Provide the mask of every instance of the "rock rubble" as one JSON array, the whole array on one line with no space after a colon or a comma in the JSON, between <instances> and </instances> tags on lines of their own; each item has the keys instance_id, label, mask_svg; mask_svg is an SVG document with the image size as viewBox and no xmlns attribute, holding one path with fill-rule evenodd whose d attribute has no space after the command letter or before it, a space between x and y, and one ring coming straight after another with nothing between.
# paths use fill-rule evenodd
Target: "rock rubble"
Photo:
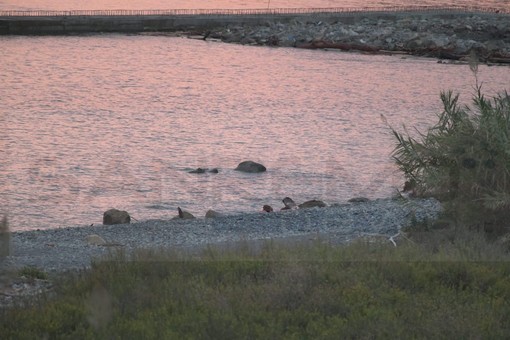
<instances>
[{"instance_id":1,"label":"rock rubble","mask_svg":"<svg viewBox=\"0 0 510 340\"><path fill-rule=\"evenodd\" d=\"M465 15L454 16L434 15L401 15L388 18L368 17L350 22L344 19L332 17L324 20L315 20L311 18L293 19L288 22L271 21L263 25L235 25L213 28L206 32L199 32L209 39L218 39L224 42L252 45L311 48L335 48L343 50L358 50L375 53L396 52L445 59L461 60L475 52L481 62L510 63L510 15L503 14Z\"/></svg>"}]
</instances>

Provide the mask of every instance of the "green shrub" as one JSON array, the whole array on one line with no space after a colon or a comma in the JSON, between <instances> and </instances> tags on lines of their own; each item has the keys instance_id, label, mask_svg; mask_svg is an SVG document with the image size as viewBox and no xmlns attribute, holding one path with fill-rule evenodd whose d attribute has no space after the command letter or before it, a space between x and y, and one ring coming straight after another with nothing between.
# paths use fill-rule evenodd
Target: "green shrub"
<instances>
[{"instance_id":1,"label":"green shrub","mask_svg":"<svg viewBox=\"0 0 510 340\"><path fill-rule=\"evenodd\" d=\"M48 274L45 272L35 267L29 266L27 266L20 269L19 274L20 276L24 276L28 279L39 279L44 280L48 279Z\"/></svg>"},{"instance_id":2,"label":"green shrub","mask_svg":"<svg viewBox=\"0 0 510 340\"><path fill-rule=\"evenodd\" d=\"M457 222L472 226L482 226L486 229L497 229L503 226L504 221L509 218L510 196L510 95L506 92L501 93L492 98L487 98L481 91L481 87L477 86L472 105L460 106L459 95L450 91L440 93L444 109L438 116L438 122L424 134L419 132L416 139L406 130L403 134L391 128L397 143L392 155L398 167L403 173L408 181L414 185L417 194L434 196L445 201L447 212L454 217Z\"/></svg>"}]
</instances>

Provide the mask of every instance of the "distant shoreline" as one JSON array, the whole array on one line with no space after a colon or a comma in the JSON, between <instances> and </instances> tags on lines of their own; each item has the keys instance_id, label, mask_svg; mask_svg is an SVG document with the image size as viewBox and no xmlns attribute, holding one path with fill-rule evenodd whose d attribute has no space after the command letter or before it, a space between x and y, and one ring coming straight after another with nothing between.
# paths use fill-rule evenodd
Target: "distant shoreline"
<instances>
[{"instance_id":1,"label":"distant shoreline","mask_svg":"<svg viewBox=\"0 0 510 340\"><path fill-rule=\"evenodd\" d=\"M332 49L377 54L405 54L436 58L450 62L465 62L474 52L480 61L485 63L510 65L510 13L472 12L439 9L432 11L379 11L327 13L300 13L227 15L213 14L181 15L137 15L7 16L0 16L0 35L69 35L99 33L142 33L186 36L206 40L215 39L223 42L250 45L320 49Z\"/></svg>"}]
</instances>

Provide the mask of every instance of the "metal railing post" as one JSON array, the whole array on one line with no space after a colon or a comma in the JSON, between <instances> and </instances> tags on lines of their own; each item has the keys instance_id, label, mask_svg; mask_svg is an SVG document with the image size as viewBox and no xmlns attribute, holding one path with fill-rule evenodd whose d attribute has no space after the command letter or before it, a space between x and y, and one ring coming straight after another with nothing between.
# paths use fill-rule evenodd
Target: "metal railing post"
<instances>
[{"instance_id":1,"label":"metal railing post","mask_svg":"<svg viewBox=\"0 0 510 340\"><path fill-rule=\"evenodd\" d=\"M19 10L5 10L0 12L0 17L32 17L37 16L42 17L57 16L140 16L205 15L225 15L229 16L242 15L281 15L304 14L331 13L391 12L398 12L415 11L431 13L468 12L493 13L510 14L510 9L495 9L470 6L448 6L444 7L438 6L392 6L390 7L370 7L348 8L280 8L258 9L187 9L145 10L127 10L123 9L113 10L72 10L68 11L32 10L23 11Z\"/></svg>"}]
</instances>

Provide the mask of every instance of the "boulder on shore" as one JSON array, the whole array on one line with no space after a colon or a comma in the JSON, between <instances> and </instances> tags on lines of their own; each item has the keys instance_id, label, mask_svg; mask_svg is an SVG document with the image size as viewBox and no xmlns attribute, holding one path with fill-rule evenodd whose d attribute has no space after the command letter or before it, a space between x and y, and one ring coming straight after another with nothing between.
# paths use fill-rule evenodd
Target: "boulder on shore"
<instances>
[{"instance_id":1,"label":"boulder on shore","mask_svg":"<svg viewBox=\"0 0 510 340\"><path fill-rule=\"evenodd\" d=\"M244 161L239 164L235 170L244 172L253 173L257 173L264 172L266 171L266 167L262 164L251 161Z\"/></svg>"},{"instance_id":2,"label":"boulder on shore","mask_svg":"<svg viewBox=\"0 0 510 340\"><path fill-rule=\"evenodd\" d=\"M195 219L195 216L192 214L184 210L182 210L179 206L178 208L178 216L176 216L172 219Z\"/></svg>"},{"instance_id":3,"label":"boulder on shore","mask_svg":"<svg viewBox=\"0 0 510 340\"><path fill-rule=\"evenodd\" d=\"M298 207L296 203L289 197L285 197L282 201L284 204L284 208L280 209L282 210L286 210L297 209Z\"/></svg>"},{"instance_id":4,"label":"boulder on shore","mask_svg":"<svg viewBox=\"0 0 510 340\"><path fill-rule=\"evenodd\" d=\"M206 212L205 217L206 218L214 218L223 217L224 215L211 209L210 209Z\"/></svg>"},{"instance_id":5,"label":"boulder on shore","mask_svg":"<svg viewBox=\"0 0 510 340\"><path fill-rule=\"evenodd\" d=\"M129 224L130 222L130 216L128 212L115 209L111 209L103 213L103 223L104 225L125 224Z\"/></svg>"}]
</instances>

